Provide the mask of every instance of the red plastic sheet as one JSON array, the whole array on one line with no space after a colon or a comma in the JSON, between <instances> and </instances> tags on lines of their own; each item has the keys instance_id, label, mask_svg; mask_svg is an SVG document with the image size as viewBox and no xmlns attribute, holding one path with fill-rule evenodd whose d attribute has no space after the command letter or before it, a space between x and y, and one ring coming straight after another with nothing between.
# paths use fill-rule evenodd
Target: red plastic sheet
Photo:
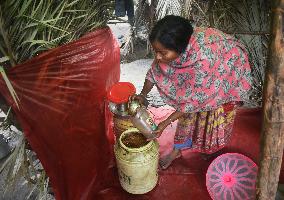
<instances>
[{"instance_id":1,"label":"red plastic sheet","mask_svg":"<svg viewBox=\"0 0 284 200\"><path fill-rule=\"evenodd\" d=\"M106 92L113 84L119 81L120 69L120 58L119 47L109 28L104 28L88 34L75 42L53 49L22 64L12 68L6 72L20 100L20 110L17 109L3 81L0 82L0 92L12 106L32 148L36 152L50 179L57 200L76 200L93 199L93 195L98 191L105 177L105 172L111 160L111 154L107 136L111 137L110 129L106 130L105 121L105 103Z\"/></svg>"}]
</instances>

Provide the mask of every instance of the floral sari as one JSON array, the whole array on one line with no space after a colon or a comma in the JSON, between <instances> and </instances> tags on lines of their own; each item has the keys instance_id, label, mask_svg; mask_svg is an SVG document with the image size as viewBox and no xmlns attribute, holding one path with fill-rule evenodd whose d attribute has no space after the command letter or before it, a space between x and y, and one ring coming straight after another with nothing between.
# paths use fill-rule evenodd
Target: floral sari
<instances>
[{"instance_id":1,"label":"floral sari","mask_svg":"<svg viewBox=\"0 0 284 200\"><path fill-rule=\"evenodd\" d=\"M223 124L213 131L209 131L210 127L208 123L214 124L222 116L224 117L223 105L228 104L234 104L238 102L243 102L248 100L248 93L251 87L251 71L245 47L234 38L222 32L212 28L195 28L188 45L185 51L175 60L168 64L160 63L153 63L146 76L148 80L155 84L163 100L178 111L187 113L187 122L195 119L194 123L186 127L191 131L186 131L187 137L184 136L185 132L178 126L176 134L175 143L186 144L191 147L209 153L213 152L219 146L223 146L228 140L231 134L232 120L223 120ZM212 120L207 121L203 119L211 116ZM179 120L179 124L183 123L184 118ZM193 133L194 130L199 130L198 133ZM227 128L226 124L231 126ZM211 138L219 138L216 140ZM192 144L188 141L191 140ZM203 138L201 142L200 138Z\"/></svg>"}]
</instances>

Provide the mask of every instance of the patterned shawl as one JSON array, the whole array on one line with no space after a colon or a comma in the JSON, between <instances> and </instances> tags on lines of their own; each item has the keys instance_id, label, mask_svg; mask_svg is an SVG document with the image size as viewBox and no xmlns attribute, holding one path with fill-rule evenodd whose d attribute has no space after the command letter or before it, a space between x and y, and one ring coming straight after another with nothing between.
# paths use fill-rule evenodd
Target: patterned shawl
<instances>
[{"instance_id":1,"label":"patterned shawl","mask_svg":"<svg viewBox=\"0 0 284 200\"><path fill-rule=\"evenodd\" d=\"M176 110L187 113L213 110L225 103L235 101L245 101L249 99L247 94L251 87L252 78L251 77L251 71L246 51L244 47L234 38L218 30L211 28L203 28L197 27L194 31L190 39L186 50L175 60L168 64L161 63L157 64L154 62L147 73L146 78L157 86L159 92L164 101L169 105L173 106Z\"/></svg>"}]
</instances>

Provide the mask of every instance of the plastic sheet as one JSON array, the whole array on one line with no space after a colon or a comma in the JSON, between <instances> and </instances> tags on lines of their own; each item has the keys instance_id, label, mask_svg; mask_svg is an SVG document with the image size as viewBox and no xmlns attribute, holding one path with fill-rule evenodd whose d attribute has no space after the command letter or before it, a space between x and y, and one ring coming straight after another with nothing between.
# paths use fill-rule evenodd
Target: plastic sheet
<instances>
[{"instance_id":1,"label":"plastic sheet","mask_svg":"<svg viewBox=\"0 0 284 200\"><path fill-rule=\"evenodd\" d=\"M111 155L108 138L114 140L108 123L111 119L108 112L108 120L105 127L105 103L106 92L111 85L119 81L120 69L120 58L119 47L109 28L104 28L88 34L80 39L66 45L53 49L11 69L6 72L20 100L20 110L17 109L3 81L0 82L0 92L13 107L17 117L32 148L36 152L50 179L57 200L75 200L92 199L93 195L98 191L105 177L105 171L111 160Z\"/></svg>"}]
</instances>

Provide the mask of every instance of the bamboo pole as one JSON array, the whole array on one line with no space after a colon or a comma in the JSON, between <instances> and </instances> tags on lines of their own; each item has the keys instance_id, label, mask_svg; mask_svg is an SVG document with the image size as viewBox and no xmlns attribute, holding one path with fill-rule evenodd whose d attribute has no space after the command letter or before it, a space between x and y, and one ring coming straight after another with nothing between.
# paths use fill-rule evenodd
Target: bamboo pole
<instances>
[{"instance_id":1,"label":"bamboo pole","mask_svg":"<svg viewBox=\"0 0 284 200\"><path fill-rule=\"evenodd\" d=\"M268 63L265 80L263 100L263 121L261 139L261 157L256 190L256 200L274 200L276 195L278 184L282 160L284 143L284 56L283 33L283 20L284 0L273 0L272 3L271 38L269 49Z\"/></svg>"}]
</instances>

